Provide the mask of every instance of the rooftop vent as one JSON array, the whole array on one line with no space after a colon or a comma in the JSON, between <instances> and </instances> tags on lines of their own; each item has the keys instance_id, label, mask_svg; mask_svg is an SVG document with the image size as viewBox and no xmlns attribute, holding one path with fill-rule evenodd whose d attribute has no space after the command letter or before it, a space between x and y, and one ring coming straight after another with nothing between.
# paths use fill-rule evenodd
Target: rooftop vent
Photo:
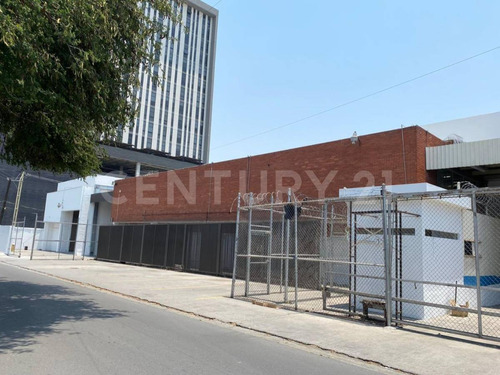
<instances>
[{"instance_id":1,"label":"rooftop vent","mask_svg":"<svg viewBox=\"0 0 500 375\"><path fill-rule=\"evenodd\" d=\"M443 141L448 142L452 144L459 144L464 143L463 137L460 136L456 134L451 134Z\"/></svg>"}]
</instances>

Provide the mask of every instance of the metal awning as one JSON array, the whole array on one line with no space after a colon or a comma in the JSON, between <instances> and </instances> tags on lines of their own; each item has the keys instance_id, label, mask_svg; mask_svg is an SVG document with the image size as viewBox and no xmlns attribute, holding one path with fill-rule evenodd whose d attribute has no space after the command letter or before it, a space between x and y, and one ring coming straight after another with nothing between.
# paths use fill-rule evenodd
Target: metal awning
<instances>
[{"instance_id":1,"label":"metal awning","mask_svg":"<svg viewBox=\"0 0 500 375\"><path fill-rule=\"evenodd\" d=\"M111 173L121 171L130 176L135 176L136 163L140 163L142 174L187 168L200 165L198 163L180 160L180 158L165 156L160 156L144 152L144 151L106 145L100 145L106 154L102 159L102 171L106 173Z\"/></svg>"}]
</instances>

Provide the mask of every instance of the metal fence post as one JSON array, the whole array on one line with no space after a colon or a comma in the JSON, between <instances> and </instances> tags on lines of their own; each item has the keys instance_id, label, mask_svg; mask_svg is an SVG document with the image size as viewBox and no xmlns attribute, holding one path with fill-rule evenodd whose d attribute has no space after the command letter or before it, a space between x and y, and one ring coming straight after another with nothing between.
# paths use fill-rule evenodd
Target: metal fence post
<instances>
[{"instance_id":1,"label":"metal fence post","mask_svg":"<svg viewBox=\"0 0 500 375\"><path fill-rule=\"evenodd\" d=\"M288 297L289 275L289 258L290 236L290 220L285 218L286 222L286 229L285 252L285 272L284 295L284 303L288 303L289 301ZM288 189L288 205L291 201L291 189ZM285 211L284 215L286 215L286 208Z\"/></svg>"},{"instance_id":2,"label":"metal fence post","mask_svg":"<svg viewBox=\"0 0 500 375\"><path fill-rule=\"evenodd\" d=\"M267 275L267 294L269 295L271 291L270 285L271 285L272 260L271 255L272 257L272 251L273 229L273 219L274 201L274 197L275 196L271 195L270 219L269 236L268 244Z\"/></svg>"},{"instance_id":3,"label":"metal fence post","mask_svg":"<svg viewBox=\"0 0 500 375\"><path fill-rule=\"evenodd\" d=\"M335 234L334 236L335 224L335 202L332 202L331 209L331 221L330 230L331 242L329 245L328 241L328 234L327 232L326 244L327 248L329 246L333 249L336 243ZM335 265L334 264L331 268L332 273L331 277L331 281L333 285L334 283L334 269ZM327 253L326 256L330 258L330 254ZM334 257L333 252L331 256L332 257ZM348 236L351 237L351 235Z\"/></svg>"},{"instance_id":4,"label":"metal fence post","mask_svg":"<svg viewBox=\"0 0 500 375\"><path fill-rule=\"evenodd\" d=\"M35 217L34 230L32 242L30 257L30 261L31 260L33 259L33 254L35 245L36 237L37 227L38 219L38 215L39 214L35 213Z\"/></svg>"},{"instance_id":5,"label":"metal fence post","mask_svg":"<svg viewBox=\"0 0 500 375\"><path fill-rule=\"evenodd\" d=\"M326 258L327 256L326 252L327 246L328 222L328 203L324 202L322 209L322 222L321 231L320 250L319 255L321 260ZM319 283L320 283L319 287L322 288L326 285L326 280L325 276L326 272L323 262L320 261L320 274Z\"/></svg>"},{"instance_id":6,"label":"metal fence post","mask_svg":"<svg viewBox=\"0 0 500 375\"><path fill-rule=\"evenodd\" d=\"M384 243L385 267L384 266L385 274L385 291L386 319L386 326L390 326L392 317L392 285L391 260L392 262L391 253L391 246L389 237L393 233L389 233L390 209L388 211L387 192L385 184L382 187L382 218Z\"/></svg>"},{"instance_id":7,"label":"metal fence post","mask_svg":"<svg viewBox=\"0 0 500 375\"><path fill-rule=\"evenodd\" d=\"M124 238L125 226L124 224L122 227L121 239L120 242L120 247L119 262L122 262L123 243Z\"/></svg>"},{"instance_id":8,"label":"metal fence post","mask_svg":"<svg viewBox=\"0 0 500 375\"><path fill-rule=\"evenodd\" d=\"M142 258L144 245L145 231L145 223L142 227L141 245L140 255L139 264L142 264ZM185 232L186 232L184 227L184 238L185 236ZM109 250L109 243L108 245L108 252ZM184 249L183 251L183 258L184 256ZM182 261L183 266L184 265L184 261ZM185 244L185 241L184 242Z\"/></svg>"},{"instance_id":9,"label":"metal fence post","mask_svg":"<svg viewBox=\"0 0 500 375\"><path fill-rule=\"evenodd\" d=\"M8 255L11 255L12 245L13 226L14 223L12 223L10 227L9 234L8 251Z\"/></svg>"},{"instance_id":10,"label":"metal fence post","mask_svg":"<svg viewBox=\"0 0 500 375\"><path fill-rule=\"evenodd\" d=\"M253 193L250 193L249 199L248 218L248 227L247 250L246 272L245 279L245 297L248 297L249 293L250 276L251 264L251 259L252 233L252 213L253 197Z\"/></svg>"},{"instance_id":11,"label":"metal fence post","mask_svg":"<svg viewBox=\"0 0 500 375\"><path fill-rule=\"evenodd\" d=\"M15 255L17 247L18 237L19 227L19 223L16 222L15 225L16 225L16 229L14 241L14 255Z\"/></svg>"},{"instance_id":12,"label":"metal fence post","mask_svg":"<svg viewBox=\"0 0 500 375\"><path fill-rule=\"evenodd\" d=\"M239 229L240 219L241 197L241 193L238 193L237 204L237 216L236 220L235 239L234 255L233 264L232 286L231 287L231 298L234 298L235 288L236 279L237 265L238 246L239 240Z\"/></svg>"},{"instance_id":13,"label":"metal fence post","mask_svg":"<svg viewBox=\"0 0 500 375\"><path fill-rule=\"evenodd\" d=\"M335 215L335 206L333 201L331 208L331 219L330 232L333 239L334 233Z\"/></svg>"},{"instance_id":14,"label":"metal fence post","mask_svg":"<svg viewBox=\"0 0 500 375\"><path fill-rule=\"evenodd\" d=\"M479 232L477 210L477 199L475 190L472 194L472 206L473 210L474 230L474 241L475 263L476 278L477 306L478 328L478 333L479 337L483 337L482 326L482 313L481 280L480 264L479 243Z\"/></svg>"},{"instance_id":15,"label":"metal fence post","mask_svg":"<svg viewBox=\"0 0 500 375\"><path fill-rule=\"evenodd\" d=\"M285 216L283 212L282 214L281 227L281 239L280 260L280 293L282 293L283 289L283 269L284 263L283 265L284 248L284 244L285 224Z\"/></svg>"},{"instance_id":16,"label":"metal fence post","mask_svg":"<svg viewBox=\"0 0 500 375\"><path fill-rule=\"evenodd\" d=\"M64 230L64 224L66 223L60 223L59 232L58 239L59 237L58 243L57 241L57 245L58 261L60 258L60 253L61 249L62 237Z\"/></svg>"},{"instance_id":17,"label":"metal fence post","mask_svg":"<svg viewBox=\"0 0 500 375\"><path fill-rule=\"evenodd\" d=\"M299 309L298 308L298 213L297 204L298 203L294 202L294 247L294 251L295 285L295 310Z\"/></svg>"},{"instance_id":18,"label":"metal fence post","mask_svg":"<svg viewBox=\"0 0 500 375\"><path fill-rule=\"evenodd\" d=\"M96 231L96 235L94 235L91 237L90 244L91 249L89 250L91 251L90 255L93 255L94 259L96 259L98 255L98 245L100 234L100 225L96 224L94 225L93 223L93 232L94 230Z\"/></svg>"},{"instance_id":19,"label":"metal fence post","mask_svg":"<svg viewBox=\"0 0 500 375\"><path fill-rule=\"evenodd\" d=\"M26 217L24 217L23 222L23 226L21 234L21 243L19 253L19 257L18 255L19 259L21 256L24 244L24 234L26 222Z\"/></svg>"},{"instance_id":20,"label":"metal fence post","mask_svg":"<svg viewBox=\"0 0 500 375\"><path fill-rule=\"evenodd\" d=\"M75 256L77 248L78 240L77 242L78 237L78 233L79 225L77 221L76 226L76 233L74 243L72 258L72 260L75 260ZM70 240L69 245L71 248L71 233L70 236ZM74 224L71 225L70 234L72 230Z\"/></svg>"},{"instance_id":21,"label":"metal fence post","mask_svg":"<svg viewBox=\"0 0 500 375\"><path fill-rule=\"evenodd\" d=\"M165 268L167 268L168 252L170 235L171 227L171 225L168 225L167 228L167 232L165 246L165 254L163 266ZM219 235L221 231L222 230L219 230ZM220 243L220 240L219 241Z\"/></svg>"},{"instance_id":22,"label":"metal fence post","mask_svg":"<svg viewBox=\"0 0 500 375\"><path fill-rule=\"evenodd\" d=\"M87 245L88 231L89 225L88 220L85 227L84 241L83 246L82 256L82 260L84 260L85 256L86 247ZM90 249L89 247L89 251L90 253ZM90 225L92 225L91 223ZM92 232L92 229L91 230Z\"/></svg>"}]
</instances>

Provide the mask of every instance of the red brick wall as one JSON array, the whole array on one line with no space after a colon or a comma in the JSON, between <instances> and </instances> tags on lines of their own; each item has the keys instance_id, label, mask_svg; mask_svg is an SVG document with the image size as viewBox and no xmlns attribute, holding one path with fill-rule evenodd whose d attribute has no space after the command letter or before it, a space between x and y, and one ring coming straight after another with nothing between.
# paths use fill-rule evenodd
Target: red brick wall
<instances>
[{"instance_id":1,"label":"red brick wall","mask_svg":"<svg viewBox=\"0 0 500 375\"><path fill-rule=\"evenodd\" d=\"M437 180L437 171L426 171L426 158L425 147L435 147L444 145L446 142L438 138L430 133L419 127L416 127L417 133L418 149L423 151L418 153L417 163L418 179L424 181L435 184Z\"/></svg>"},{"instance_id":2,"label":"red brick wall","mask_svg":"<svg viewBox=\"0 0 500 375\"><path fill-rule=\"evenodd\" d=\"M339 189L387 184L434 182L436 177L427 173L425 163L425 147L441 145L445 143L418 126L408 128L369 135L360 135L358 144L353 145L349 139L223 162L136 178L118 181L115 186L112 216L114 221L122 222L159 221L231 221L235 219L235 202L238 192L276 192L280 190L285 196L288 189L295 184L294 194L302 194L311 198L337 197ZM185 185L186 197L181 193L176 182ZM322 182L325 188L322 195L321 186ZM403 138L404 142L405 157L403 157Z\"/></svg>"}]
</instances>

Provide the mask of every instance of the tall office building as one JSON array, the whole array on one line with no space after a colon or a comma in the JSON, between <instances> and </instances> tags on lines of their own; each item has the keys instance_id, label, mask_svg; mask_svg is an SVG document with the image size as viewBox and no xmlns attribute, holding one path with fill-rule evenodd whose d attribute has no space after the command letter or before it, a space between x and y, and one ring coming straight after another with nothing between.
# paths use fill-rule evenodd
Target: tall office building
<instances>
[{"instance_id":1,"label":"tall office building","mask_svg":"<svg viewBox=\"0 0 500 375\"><path fill-rule=\"evenodd\" d=\"M160 153L146 151L136 151L125 146L115 147L103 145L106 155L102 161L102 173L119 173L130 176L193 166L200 164L194 160L180 160L176 157L186 157L204 162L208 161L210 137L218 11L198 0L184 0L179 3L172 0L172 4L182 17L182 24L173 25L171 21L165 20L171 31L169 40L164 41L159 66L154 67L154 73L161 73L164 68L166 81L163 85L154 85L148 72L141 69L140 73L141 87L135 94L135 98L140 104L140 111L133 127L123 129L117 141L130 145L138 149L151 149L169 153L173 157L165 157ZM46 171L37 172L28 170L28 175L22 191L18 220L26 219L26 226L33 227L36 212L39 220L44 216L46 194L55 190L58 182L67 181L73 177L66 175L55 175ZM8 178L14 179L24 170L0 161L0 211L4 208L4 215L0 215L2 225L11 225L16 197L16 183L8 183ZM150 17L158 19L158 14L150 7L143 9Z\"/></svg>"},{"instance_id":2,"label":"tall office building","mask_svg":"<svg viewBox=\"0 0 500 375\"><path fill-rule=\"evenodd\" d=\"M165 81L163 85L154 84L148 71L141 68L140 75L141 88L136 92L135 98L141 106L133 127L123 129L118 140L139 149L151 149L165 152L173 156L182 156L207 162L209 154L215 63L218 11L199 0L184 0L179 3L174 0L172 2L175 11L182 15L182 24L173 24L170 19L160 20L170 27L170 38L162 40L162 49L158 65L153 68L153 74L161 74L165 70ZM147 5L144 10L152 19L159 19L158 11Z\"/></svg>"}]
</instances>

